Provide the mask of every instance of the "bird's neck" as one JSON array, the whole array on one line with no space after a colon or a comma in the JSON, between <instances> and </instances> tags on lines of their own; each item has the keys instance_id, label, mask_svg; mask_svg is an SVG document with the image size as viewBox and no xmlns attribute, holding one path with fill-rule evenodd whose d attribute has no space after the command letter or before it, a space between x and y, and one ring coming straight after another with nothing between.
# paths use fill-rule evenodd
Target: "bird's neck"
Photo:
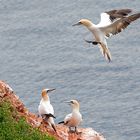
<instances>
[{"instance_id":1,"label":"bird's neck","mask_svg":"<svg viewBox=\"0 0 140 140\"><path fill-rule=\"evenodd\" d=\"M49 96L48 95L44 95L46 96L43 96L42 100L48 102L50 102Z\"/></svg>"},{"instance_id":2,"label":"bird's neck","mask_svg":"<svg viewBox=\"0 0 140 140\"><path fill-rule=\"evenodd\" d=\"M92 32L93 31L97 29L95 24L92 23L90 24L86 26L85 26L88 30Z\"/></svg>"},{"instance_id":3,"label":"bird's neck","mask_svg":"<svg viewBox=\"0 0 140 140\"><path fill-rule=\"evenodd\" d=\"M40 103L43 104L44 104L47 105L45 104L49 105L50 104L50 100L46 100L42 98Z\"/></svg>"},{"instance_id":4,"label":"bird's neck","mask_svg":"<svg viewBox=\"0 0 140 140\"><path fill-rule=\"evenodd\" d=\"M74 107L72 111L73 113L78 112L79 112L79 106L75 107Z\"/></svg>"},{"instance_id":5,"label":"bird's neck","mask_svg":"<svg viewBox=\"0 0 140 140\"><path fill-rule=\"evenodd\" d=\"M92 30L97 28L95 24L92 23L91 25L87 27L89 30Z\"/></svg>"}]
</instances>

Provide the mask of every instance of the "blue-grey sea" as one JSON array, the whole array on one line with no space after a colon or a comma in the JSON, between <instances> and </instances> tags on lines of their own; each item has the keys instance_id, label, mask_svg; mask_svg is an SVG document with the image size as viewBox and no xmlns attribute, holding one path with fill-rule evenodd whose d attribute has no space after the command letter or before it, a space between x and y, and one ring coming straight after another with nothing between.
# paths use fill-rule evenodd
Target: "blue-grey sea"
<instances>
[{"instance_id":1,"label":"blue-grey sea","mask_svg":"<svg viewBox=\"0 0 140 140\"><path fill-rule=\"evenodd\" d=\"M108 39L108 46L112 54L112 62L108 63L101 54L98 47L93 47L86 44L84 40L89 34L88 30L83 26L73 27L72 24L76 23L82 18L87 18L93 21L95 24L99 22L100 18L100 13L109 10L123 8L132 8L136 12L140 12L140 1L138 0L87 0L0 0L0 79L6 81L14 90L30 111L37 113L37 110L41 97L40 93L43 88L56 88L56 91L49 95L53 106L54 106L56 118L56 123L62 120L66 114L70 112L72 108L63 101L72 99L76 99L80 101L81 106L80 110L83 116L83 121L80 127L91 127L100 132L109 140L140 140L140 19L134 22L125 30L121 33Z\"/></svg>"}]
</instances>

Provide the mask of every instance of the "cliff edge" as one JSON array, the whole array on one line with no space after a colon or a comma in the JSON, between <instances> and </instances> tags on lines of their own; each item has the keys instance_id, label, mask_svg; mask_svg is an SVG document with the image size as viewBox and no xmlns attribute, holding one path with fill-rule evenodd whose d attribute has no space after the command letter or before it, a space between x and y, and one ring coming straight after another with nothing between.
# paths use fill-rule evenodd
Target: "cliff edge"
<instances>
[{"instance_id":1,"label":"cliff edge","mask_svg":"<svg viewBox=\"0 0 140 140\"><path fill-rule=\"evenodd\" d=\"M55 132L50 128L49 128L47 123L43 121L43 120L33 113L29 112L28 110L20 100L18 96L15 93L11 87L3 81L0 80L0 102L4 101L8 101L15 109L16 107L17 114L18 112L18 117L25 117L26 120L28 124L35 128L39 128L40 131L42 131L42 133L48 133L48 134L53 136L58 140L106 140L103 135L95 131L91 128L78 128L78 129L81 133L78 134L78 135L74 133L69 133L67 127L63 125L56 125L57 133Z\"/></svg>"}]
</instances>

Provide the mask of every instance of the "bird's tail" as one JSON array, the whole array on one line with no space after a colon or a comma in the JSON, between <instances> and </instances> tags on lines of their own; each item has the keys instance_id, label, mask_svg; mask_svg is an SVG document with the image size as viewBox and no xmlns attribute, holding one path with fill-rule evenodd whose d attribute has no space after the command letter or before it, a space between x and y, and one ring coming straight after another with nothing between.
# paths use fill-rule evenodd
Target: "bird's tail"
<instances>
[{"instance_id":1,"label":"bird's tail","mask_svg":"<svg viewBox=\"0 0 140 140\"><path fill-rule=\"evenodd\" d=\"M57 124L62 124L63 123L64 125L64 121L62 121Z\"/></svg>"},{"instance_id":2,"label":"bird's tail","mask_svg":"<svg viewBox=\"0 0 140 140\"><path fill-rule=\"evenodd\" d=\"M51 124L52 127L55 132L56 132L56 129L55 124Z\"/></svg>"},{"instance_id":3,"label":"bird's tail","mask_svg":"<svg viewBox=\"0 0 140 140\"><path fill-rule=\"evenodd\" d=\"M54 121L53 117L49 117L48 120L48 124L52 127L55 132L56 132L55 122Z\"/></svg>"},{"instance_id":4,"label":"bird's tail","mask_svg":"<svg viewBox=\"0 0 140 140\"><path fill-rule=\"evenodd\" d=\"M107 60L110 62L111 60L111 54L109 50L105 44L101 43L100 42L99 47L101 52L106 59Z\"/></svg>"}]
</instances>

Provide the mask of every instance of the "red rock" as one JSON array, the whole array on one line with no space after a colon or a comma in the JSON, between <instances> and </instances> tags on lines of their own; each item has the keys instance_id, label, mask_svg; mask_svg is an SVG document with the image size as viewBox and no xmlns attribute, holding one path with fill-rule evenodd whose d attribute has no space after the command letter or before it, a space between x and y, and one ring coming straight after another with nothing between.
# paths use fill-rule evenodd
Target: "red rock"
<instances>
[{"instance_id":1,"label":"red rock","mask_svg":"<svg viewBox=\"0 0 140 140\"><path fill-rule=\"evenodd\" d=\"M63 125L56 125L57 132L54 132L54 130L48 126L48 124L42 120L43 119L36 116L36 115L28 111L28 110L24 105L19 99L19 97L15 95L13 89L7 84L3 81L0 81L0 102L3 101L8 100L11 104L11 105L17 109L18 115L17 117L16 115L16 119L18 119L18 117L25 117L27 122L28 123L33 127L37 127L44 133L46 132L55 137L56 137L57 140L105 140L105 138L101 135L95 131L91 128L78 128L78 131L81 132L77 134L73 133L69 133L67 127Z\"/></svg>"}]
</instances>

